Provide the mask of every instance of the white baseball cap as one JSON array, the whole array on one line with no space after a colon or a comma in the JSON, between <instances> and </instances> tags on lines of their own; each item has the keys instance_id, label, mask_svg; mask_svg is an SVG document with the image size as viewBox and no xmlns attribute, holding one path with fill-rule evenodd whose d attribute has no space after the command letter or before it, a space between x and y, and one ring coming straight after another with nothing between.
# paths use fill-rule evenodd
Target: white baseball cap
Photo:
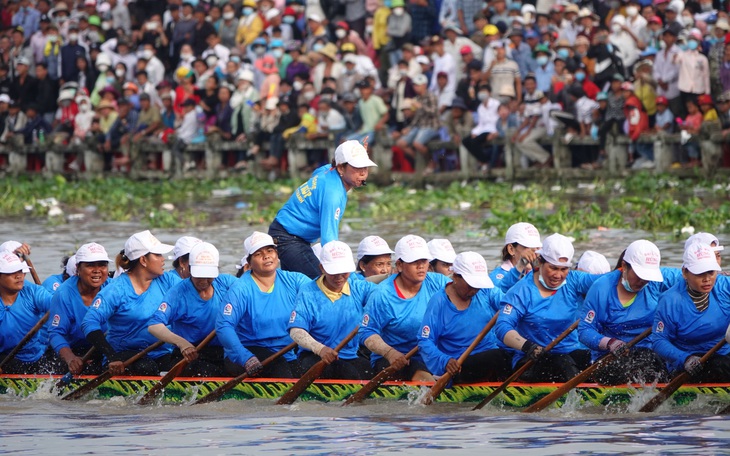
<instances>
[{"instance_id":1,"label":"white baseball cap","mask_svg":"<svg viewBox=\"0 0 730 456\"><path fill-rule=\"evenodd\" d=\"M461 275L470 287L481 289L484 288L493 288L494 285L488 274L488 268L485 260L479 253L469 251L457 254L450 269L455 273Z\"/></svg>"},{"instance_id":2,"label":"white baseball cap","mask_svg":"<svg viewBox=\"0 0 730 456\"><path fill-rule=\"evenodd\" d=\"M239 262L235 266L236 269L238 270L242 269L248 264L247 259L247 255L245 256L243 256Z\"/></svg>"},{"instance_id":3,"label":"white baseball cap","mask_svg":"<svg viewBox=\"0 0 730 456\"><path fill-rule=\"evenodd\" d=\"M280 15L281 13L278 9L274 8L272 8L265 13L265 17L267 21L271 21L274 18Z\"/></svg>"},{"instance_id":4,"label":"white baseball cap","mask_svg":"<svg viewBox=\"0 0 730 456\"><path fill-rule=\"evenodd\" d=\"M442 261L446 263L454 263L455 259L457 255L452 245L448 239L433 239L427 243L428 248L431 255L434 259Z\"/></svg>"},{"instance_id":5,"label":"white baseball cap","mask_svg":"<svg viewBox=\"0 0 730 456\"><path fill-rule=\"evenodd\" d=\"M257 231L254 231L249 237L245 239L244 244L244 248L248 257L253 254L260 249L267 246L276 246L276 245L273 239L269 234Z\"/></svg>"},{"instance_id":6,"label":"white baseball cap","mask_svg":"<svg viewBox=\"0 0 730 456\"><path fill-rule=\"evenodd\" d=\"M9 95L5 94L0 94L0 103L10 103L11 99L10 99Z\"/></svg>"},{"instance_id":7,"label":"white baseball cap","mask_svg":"<svg viewBox=\"0 0 730 456\"><path fill-rule=\"evenodd\" d=\"M30 272L30 269L25 261L21 261L19 257L14 253L10 251L3 251L0 255L0 273L8 274L13 273L20 271L24 273Z\"/></svg>"},{"instance_id":8,"label":"white baseball cap","mask_svg":"<svg viewBox=\"0 0 730 456\"><path fill-rule=\"evenodd\" d=\"M720 242L717 237L710 233L702 232L694 234L687 239L684 246L685 249L693 243L697 242L708 245L715 251L720 251L724 250L724 246L720 245ZM713 242L716 246L712 247Z\"/></svg>"},{"instance_id":9,"label":"white baseball cap","mask_svg":"<svg viewBox=\"0 0 730 456\"><path fill-rule=\"evenodd\" d=\"M685 249L683 256L683 268L687 269L694 274L702 274L709 271L721 271L721 268L717 262L715 252L712 247L706 244L698 242L694 242Z\"/></svg>"},{"instance_id":10,"label":"white baseball cap","mask_svg":"<svg viewBox=\"0 0 730 456\"><path fill-rule=\"evenodd\" d=\"M358 141L352 139L341 144L336 148L335 155L335 163L338 165L347 163L356 168L377 167L377 164L372 161L369 157L366 148Z\"/></svg>"},{"instance_id":11,"label":"white baseball cap","mask_svg":"<svg viewBox=\"0 0 730 456\"><path fill-rule=\"evenodd\" d=\"M354 272L356 269L351 250L349 246L345 243L340 241L330 241L322 247L320 258L320 262L325 271L329 274L341 274Z\"/></svg>"},{"instance_id":12,"label":"white baseball cap","mask_svg":"<svg viewBox=\"0 0 730 456\"><path fill-rule=\"evenodd\" d=\"M407 263L411 263L423 259L430 261L433 259L426 242L422 237L415 235L406 235L398 241L395 247L395 251L396 259L399 259Z\"/></svg>"},{"instance_id":13,"label":"white baseball cap","mask_svg":"<svg viewBox=\"0 0 730 456\"><path fill-rule=\"evenodd\" d=\"M389 247L386 241L378 236L373 235L365 237L359 244L357 251L357 261L360 261L364 256L369 255L375 256L384 255L389 255L394 253Z\"/></svg>"},{"instance_id":14,"label":"white baseball cap","mask_svg":"<svg viewBox=\"0 0 730 456\"><path fill-rule=\"evenodd\" d=\"M190 252L190 273L193 278L216 278L219 274L219 253L215 246L206 242L199 242L193 246Z\"/></svg>"},{"instance_id":15,"label":"white baseball cap","mask_svg":"<svg viewBox=\"0 0 730 456\"><path fill-rule=\"evenodd\" d=\"M414 86L415 85L424 85L428 84L428 79L426 75L422 74L419 74L414 76L412 81Z\"/></svg>"},{"instance_id":16,"label":"white baseball cap","mask_svg":"<svg viewBox=\"0 0 730 456\"><path fill-rule=\"evenodd\" d=\"M88 243L81 246L77 251L75 255L75 265L84 262L89 262L89 263L101 261L111 262L112 261L109 257L104 247L97 243Z\"/></svg>"},{"instance_id":17,"label":"white baseball cap","mask_svg":"<svg viewBox=\"0 0 730 456\"><path fill-rule=\"evenodd\" d=\"M312 250L315 255L318 258L316 259L320 259L321 251L322 251L322 247L321 243L318 242L318 243L311 245Z\"/></svg>"},{"instance_id":18,"label":"white baseball cap","mask_svg":"<svg viewBox=\"0 0 730 456\"><path fill-rule=\"evenodd\" d=\"M77 255L73 255L69 257L65 267L65 271L68 276L71 277L77 275Z\"/></svg>"},{"instance_id":19,"label":"white baseball cap","mask_svg":"<svg viewBox=\"0 0 730 456\"><path fill-rule=\"evenodd\" d=\"M571 241L566 236L556 233L547 237L543 243L541 249L536 252L541 255L544 260L553 265L561 267L571 267L574 254L574 248ZM560 258L566 258L568 261L561 261Z\"/></svg>"},{"instance_id":20,"label":"white baseball cap","mask_svg":"<svg viewBox=\"0 0 730 456\"><path fill-rule=\"evenodd\" d=\"M168 259L172 260L176 260L181 257L185 255L189 254L194 245L195 245L203 241L195 237L189 236L184 236L179 238L176 242L172 251L172 255L168 256Z\"/></svg>"},{"instance_id":21,"label":"white baseball cap","mask_svg":"<svg viewBox=\"0 0 730 456\"><path fill-rule=\"evenodd\" d=\"M430 60L427 56L423 55L419 55L415 57L416 62L422 65L428 65L430 64Z\"/></svg>"},{"instance_id":22,"label":"white baseball cap","mask_svg":"<svg viewBox=\"0 0 730 456\"><path fill-rule=\"evenodd\" d=\"M16 241L10 240L0 244L0 252L8 251L13 253L22 246L22 243Z\"/></svg>"},{"instance_id":23,"label":"white baseball cap","mask_svg":"<svg viewBox=\"0 0 730 456\"><path fill-rule=\"evenodd\" d=\"M663 277L660 268L660 263L661 257L660 252L657 246L651 242L646 240L638 240L631 243L627 248L624 254L623 260L630 265L639 278L649 281L659 282L663 282Z\"/></svg>"},{"instance_id":24,"label":"white baseball cap","mask_svg":"<svg viewBox=\"0 0 730 456\"><path fill-rule=\"evenodd\" d=\"M588 250L582 254L577 264L577 269L592 274L603 274L607 273L611 270L611 266L605 256L595 251Z\"/></svg>"},{"instance_id":25,"label":"white baseball cap","mask_svg":"<svg viewBox=\"0 0 730 456\"><path fill-rule=\"evenodd\" d=\"M516 243L528 248L541 248L543 244L541 241L539 232L535 226L529 223L521 222L512 225L507 231L505 238L505 245Z\"/></svg>"},{"instance_id":26,"label":"white baseball cap","mask_svg":"<svg viewBox=\"0 0 730 456\"><path fill-rule=\"evenodd\" d=\"M126 257L131 261L137 260L141 257L150 253L162 255L169 252L175 248L171 245L162 243L148 230L146 230L133 235L125 242L124 251Z\"/></svg>"}]
</instances>

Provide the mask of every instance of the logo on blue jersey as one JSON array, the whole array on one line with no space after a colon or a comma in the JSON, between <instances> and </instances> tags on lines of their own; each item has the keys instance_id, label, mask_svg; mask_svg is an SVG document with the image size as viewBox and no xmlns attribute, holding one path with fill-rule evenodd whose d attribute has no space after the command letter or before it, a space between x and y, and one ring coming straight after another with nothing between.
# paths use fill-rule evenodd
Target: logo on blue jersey
<instances>
[{"instance_id":1,"label":"logo on blue jersey","mask_svg":"<svg viewBox=\"0 0 730 456\"><path fill-rule=\"evenodd\" d=\"M662 333L664 330L664 323L661 321L660 320L657 324L656 328L656 332L658 333Z\"/></svg>"},{"instance_id":2,"label":"logo on blue jersey","mask_svg":"<svg viewBox=\"0 0 730 456\"><path fill-rule=\"evenodd\" d=\"M428 338L430 335L430 327L427 325L422 328L421 338Z\"/></svg>"},{"instance_id":3,"label":"logo on blue jersey","mask_svg":"<svg viewBox=\"0 0 730 456\"><path fill-rule=\"evenodd\" d=\"M367 314L365 314L362 321L362 325L363 327L367 327L369 322L369 315Z\"/></svg>"},{"instance_id":4,"label":"logo on blue jersey","mask_svg":"<svg viewBox=\"0 0 730 456\"><path fill-rule=\"evenodd\" d=\"M232 313L232 306L229 302L224 308L223 313L223 315L228 316L230 316Z\"/></svg>"},{"instance_id":5,"label":"logo on blue jersey","mask_svg":"<svg viewBox=\"0 0 730 456\"><path fill-rule=\"evenodd\" d=\"M56 327L59 325L60 321L60 316L61 315L55 314L52 321L52 326Z\"/></svg>"},{"instance_id":6,"label":"logo on blue jersey","mask_svg":"<svg viewBox=\"0 0 730 456\"><path fill-rule=\"evenodd\" d=\"M504 305L503 314L508 315L510 315L512 311L512 306L508 304Z\"/></svg>"},{"instance_id":7,"label":"logo on blue jersey","mask_svg":"<svg viewBox=\"0 0 730 456\"><path fill-rule=\"evenodd\" d=\"M158 309L158 310L164 313L166 313L167 307L168 307L167 303L162 302Z\"/></svg>"},{"instance_id":8,"label":"logo on blue jersey","mask_svg":"<svg viewBox=\"0 0 730 456\"><path fill-rule=\"evenodd\" d=\"M289 323L293 323L295 321L296 317L296 311L292 311L291 315L290 316Z\"/></svg>"},{"instance_id":9,"label":"logo on blue jersey","mask_svg":"<svg viewBox=\"0 0 730 456\"><path fill-rule=\"evenodd\" d=\"M335 220L339 220L341 211L340 208L337 208L335 212L334 217Z\"/></svg>"},{"instance_id":10,"label":"logo on blue jersey","mask_svg":"<svg viewBox=\"0 0 730 456\"><path fill-rule=\"evenodd\" d=\"M587 314L584 321L587 323L592 323L594 320L595 316L595 312L592 310L587 313Z\"/></svg>"},{"instance_id":11,"label":"logo on blue jersey","mask_svg":"<svg viewBox=\"0 0 730 456\"><path fill-rule=\"evenodd\" d=\"M504 278L504 274L500 273L495 276L495 278L498 280L502 280Z\"/></svg>"},{"instance_id":12,"label":"logo on blue jersey","mask_svg":"<svg viewBox=\"0 0 730 456\"><path fill-rule=\"evenodd\" d=\"M55 282L54 282L52 287L53 291L55 291L59 288L60 284L61 283Z\"/></svg>"},{"instance_id":13,"label":"logo on blue jersey","mask_svg":"<svg viewBox=\"0 0 730 456\"><path fill-rule=\"evenodd\" d=\"M100 299L96 299L92 305L92 307L97 308L99 308L101 304L101 299L99 298Z\"/></svg>"}]
</instances>

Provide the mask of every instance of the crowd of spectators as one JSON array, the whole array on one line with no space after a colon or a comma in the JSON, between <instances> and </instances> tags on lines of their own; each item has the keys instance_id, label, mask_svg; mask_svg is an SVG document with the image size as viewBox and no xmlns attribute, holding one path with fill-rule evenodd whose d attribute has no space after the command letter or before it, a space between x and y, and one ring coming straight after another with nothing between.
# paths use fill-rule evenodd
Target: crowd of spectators
<instances>
[{"instance_id":1,"label":"crowd of spectators","mask_svg":"<svg viewBox=\"0 0 730 456\"><path fill-rule=\"evenodd\" d=\"M576 138L594 138L600 146L573 145L573 166L600 168L608 135L622 134L630 137L628 164L634 168L653 168L653 144L641 140L643 133L670 132L681 134L681 145L676 152L677 166L697 166L701 159L698 136L704 122L718 122L724 136L730 129L730 27L725 0L529 1L497 0L245 0L234 3L217 1L102 0L0 0L0 143L88 143L90 137L110 169L124 169L130 163L124 146L137 140L169 142L181 166L198 167L198 162L180 158L186 146L212 137L241 144L224 163L240 170L257 154L265 169L280 170L289 137L299 133L310 139L377 141L392 138L394 171L413 171L416 154L425 154L429 172L458 167L456 147L428 148L430 142L465 146L485 172L503 164L503 142L514 141L524 167L550 168L553 155L544 140L559 131L568 144ZM307 165L312 168L326 161L326 150L308 150Z\"/></svg>"}]
</instances>

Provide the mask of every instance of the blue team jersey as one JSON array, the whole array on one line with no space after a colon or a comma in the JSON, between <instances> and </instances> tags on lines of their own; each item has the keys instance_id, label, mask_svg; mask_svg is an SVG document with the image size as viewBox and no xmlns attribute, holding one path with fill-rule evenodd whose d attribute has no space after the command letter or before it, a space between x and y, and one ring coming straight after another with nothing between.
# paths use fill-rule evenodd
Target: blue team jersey
<instances>
[{"instance_id":1,"label":"blue team jersey","mask_svg":"<svg viewBox=\"0 0 730 456\"><path fill-rule=\"evenodd\" d=\"M185 279L175 285L168 291L159 307L149 320L149 326L160 324L168 326L171 331L194 345L196 345L206 338L208 334L214 330L216 319L222 308L229 289L236 281L236 277L226 274L222 274L213 280L212 286L214 290L213 296L207 301L202 299L193 284L191 279ZM221 346L216 336L207 346Z\"/></svg>"},{"instance_id":2,"label":"blue team jersey","mask_svg":"<svg viewBox=\"0 0 730 456\"><path fill-rule=\"evenodd\" d=\"M584 301L578 331L580 341L592 350L592 357L594 361L606 352L599 350L599 345L603 337L615 338L628 342L652 326L658 300L662 293L682 279L681 270L674 268L660 268L665 282L650 282L636 294L633 302L627 306L622 305L618 297L617 287L621 279L622 272L617 270L603 276L592 285ZM639 342L635 347L651 348L651 336Z\"/></svg>"},{"instance_id":3,"label":"blue team jersey","mask_svg":"<svg viewBox=\"0 0 730 456\"><path fill-rule=\"evenodd\" d=\"M316 170L310 179L299 187L276 215L276 219L290 234L301 237L308 242L314 243L318 240L324 245L333 240L338 240L338 234L339 224L345 212L347 201L347 193L342 180L336 170L327 165Z\"/></svg>"},{"instance_id":4,"label":"blue team jersey","mask_svg":"<svg viewBox=\"0 0 730 456\"><path fill-rule=\"evenodd\" d=\"M81 328L81 324L89 308L84 303L78 288L78 277L74 276L65 281L53 296L51 303L50 326L49 333L51 346L57 354L61 349L66 347L76 350L82 350L87 349L91 346L87 341ZM107 279L102 285L102 289L110 283L112 279ZM105 323L102 327L102 331L106 331Z\"/></svg>"},{"instance_id":5,"label":"blue team jersey","mask_svg":"<svg viewBox=\"0 0 730 456\"><path fill-rule=\"evenodd\" d=\"M360 343L363 344L366 339L374 335L379 335L384 342L403 354L408 352L418 344L417 338L423 317L430 300L435 294L444 288L449 281L449 278L440 274L429 272L416 295L409 299L399 297L395 288L395 280L398 275L393 275L385 280L377 287L368 300L359 332ZM372 352L371 361L373 366L382 356ZM415 356L420 359L420 353Z\"/></svg>"},{"instance_id":6,"label":"blue team jersey","mask_svg":"<svg viewBox=\"0 0 730 456\"><path fill-rule=\"evenodd\" d=\"M669 372L683 370L685 360L692 355L702 355L708 351L718 342L725 337L725 333L730 322L730 277L718 275L716 284L710 294L708 308L700 313L688 294L686 282L682 280L663 294L659 299L653 325L653 350L665 360ZM725 345L716 353L720 355L730 355L730 345Z\"/></svg>"},{"instance_id":7,"label":"blue team jersey","mask_svg":"<svg viewBox=\"0 0 730 456\"><path fill-rule=\"evenodd\" d=\"M23 288L18 294L15 301L12 305L2 305L0 312L0 353L8 352L13 349L50 308L52 295L46 289L41 286L25 282ZM48 325L46 324L25 344L15 356L20 362L34 362L41 358L48 346Z\"/></svg>"},{"instance_id":8,"label":"blue team jersey","mask_svg":"<svg viewBox=\"0 0 730 456\"><path fill-rule=\"evenodd\" d=\"M182 281L183 279L175 269L170 269L172 270L165 271L163 275L164 279L168 281L172 284L171 286L176 284Z\"/></svg>"},{"instance_id":9,"label":"blue team jersey","mask_svg":"<svg viewBox=\"0 0 730 456\"><path fill-rule=\"evenodd\" d=\"M248 270L229 290L224 300L224 307L219 311L215 320L217 336L224 348L225 356L233 362L242 365L254 355L244 346L263 347L275 352L287 346L292 342L288 332L287 323L295 304L295 299L300 288L312 280L301 273L277 270L273 290L269 293L261 290ZM283 357L292 362L295 358L294 351L289 351Z\"/></svg>"},{"instance_id":10,"label":"blue team jersey","mask_svg":"<svg viewBox=\"0 0 730 456\"><path fill-rule=\"evenodd\" d=\"M351 291L349 296L344 294L336 301L332 302L322 291L314 280L303 286L296 297L294 311L292 311L289 320L288 328L300 328L305 330L317 341L332 349L341 342L355 328L361 323L363 316L363 308L370 294L374 288L374 284L361 280L349 281ZM339 358L346 360L355 359L357 355L358 345L358 338L355 337L339 351Z\"/></svg>"},{"instance_id":11,"label":"blue team jersey","mask_svg":"<svg viewBox=\"0 0 730 456\"><path fill-rule=\"evenodd\" d=\"M481 289L472 299L468 308L464 310L458 310L448 297L444 289L435 294L430 301L424 316L418 338L418 344L424 360L430 372L435 375L443 375L446 370L446 366L450 358L457 359L475 339L479 333L500 308L500 304L504 294L497 288ZM498 348L498 341L492 329L474 349L472 355L492 349Z\"/></svg>"},{"instance_id":12,"label":"blue team jersey","mask_svg":"<svg viewBox=\"0 0 730 456\"><path fill-rule=\"evenodd\" d=\"M103 330L103 326L106 322L108 328L106 338L108 342L116 352L120 352L129 350L140 351L158 340L148 332L148 325L150 318L160 306L166 294L177 282L169 276L163 275L153 280L146 291L140 295L136 293L128 275L122 274L101 291L84 317L81 327L86 336L96 330ZM150 358L157 358L171 352L172 348L168 343L149 353Z\"/></svg>"},{"instance_id":13,"label":"blue team jersey","mask_svg":"<svg viewBox=\"0 0 730 456\"><path fill-rule=\"evenodd\" d=\"M62 284L64 282L63 277L63 273L49 276L47 279L42 282L42 287L54 294Z\"/></svg>"},{"instance_id":14,"label":"blue team jersey","mask_svg":"<svg viewBox=\"0 0 730 456\"><path fill-rule=\"evenodd\" d=\"M593 282L601 276L588 274L580 271L571 270L568 274L564 285L549 297L543 297L533 279L533 272L527 273L503 298L501 311L494 329L501 346L506 347L503 343L505 335L511 330L515 330L523 337L543 346L547 345L566 329L579 317L578 298L587 293ZM577 333L574 331L552 349L552 353L565 354L584 348L579 341ZM525 355L521 351L509 349L514 352L513 366Z\"/></svg>"},{"instance_id":15,"label":"blue team jersey","mask_svg":"<svg viewBox=\"0 0 730 456\"><path fill-rule=\"evenodd\" d=\"M507 260L498 267L493 270L489 275L496 288L498 288L505 293L520 280L521 273Z\"/></svg>"}]
</instances>

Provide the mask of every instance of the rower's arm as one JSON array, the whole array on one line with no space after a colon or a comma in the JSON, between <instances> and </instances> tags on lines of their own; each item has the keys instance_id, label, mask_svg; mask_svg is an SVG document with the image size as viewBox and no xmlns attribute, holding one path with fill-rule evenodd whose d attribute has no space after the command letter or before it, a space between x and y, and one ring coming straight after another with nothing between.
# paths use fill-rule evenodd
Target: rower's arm
<instances>
[{"instance_id":1,"label":"rower's arm","mask_svg":"<svg viewBox=\"0 0 730 456\"><path fill-rule=\"evenodd\" d=\"M324 344L318 342L305 330L301 328L290 328L290 336L294 342L295 342L302 348L309 350L313 353L319 356L320 352L325 346Z\"/></svg>"},{"instance_id":2,"label":"rower's arm","mask_svg":"<svg viewBox=\"0 0 730 456\"><path fill-rule=\"evenodd\" d=\"M374 334L364 340L364 344L368 349L377 354L386 358L387 360L387 354L395 350L394 348L389 345L383 340L381 336Z\"/></svg>"},{"instance_id":3,"label":"rower's arm","mask_svg":"<svg viewBox=\"0 0 730 456\"><path fill-rule=\"evenodd\" d=\"M516 350L522 351L521 350L527 340L523 337L515 330L511 330L506 333L503 340L504 344Z\"/></svg>"},{"instance_id":4,"label":"rower's arm","mask_svg":"<svg viewBox=\"0 0 730 456\"><path fill-rule=\"evenodd\" d=\"M148 326L148 332L161 341L172 344L178 347L182 353L187 348L195 348L190 342L174 333L163 324L159 323Z\"/></svg>"}]
</instances>

